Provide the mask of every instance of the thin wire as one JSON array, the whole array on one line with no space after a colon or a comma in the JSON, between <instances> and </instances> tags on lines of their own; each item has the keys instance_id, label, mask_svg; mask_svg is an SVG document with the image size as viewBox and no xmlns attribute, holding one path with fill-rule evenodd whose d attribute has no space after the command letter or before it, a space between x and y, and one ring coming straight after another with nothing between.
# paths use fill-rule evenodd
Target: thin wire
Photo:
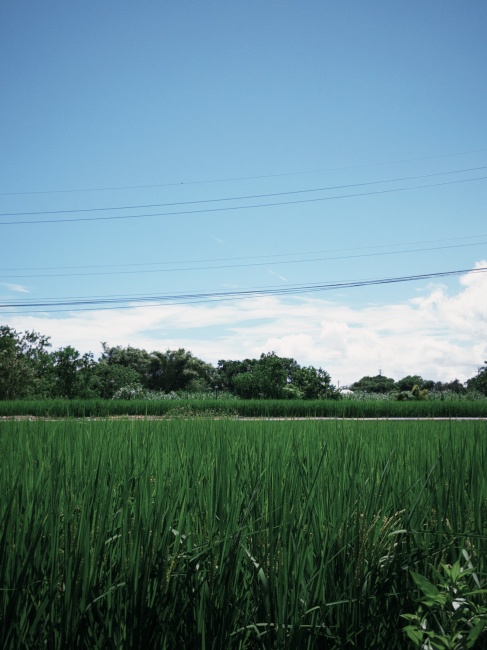
<instances>
[{"instance_id":1,"label":"thin wire","mask_svg":"<svg viewBox=\"0 0 487 650\"><path fill-rule=\"evenodd\" d=\"M120 206L87 208L24 212L8 213L0 213L0 217L13 216L29 216L53 214L63 214L84 213L139 209L162 207L170 207L245 200L260 198L269 198L273 197L344 189L388 183L399 182L442 176L452 174L471 172L487 169L487 165L473 168L440 172L413 176L358 183L290 191L218 198L187 201Z\"/></svg>"},{"instance_id":2,"label":"thin wire","mask_svg":"<svg viewBox=\"0 0 487 650\"><path fill-rule=\"evenodd\" d=\"M486 238L487 234L479 234L467 236L449 238L422 240L368 246L298 252L247 256L185 260L165 262L153 262L114 264L91 265L63 266L49 267L12 267L0 268L0 272L24 271L62 270L75 269L110 268L162 265L166 266L169 264L186 264L209 263L258 259L267 259L271 258L310 255L340 252L347 252L364 250L390 248L393 247L434 243L438 243L471 239Z\"/></svg>"},{"instance_id":3,"label":"thin wire","mask_svg":"<svg viewBox=\"0 0 487 650\"><path fill-rule=\"evenodd\" d=\"M30 225L52 223L67 223L116 220L137 219L152 217L161 217L210 213L225 212L239 210L245 210L264 207L269 207L327 201L345 198L361 197L414 190L435 187L485 180L487 176L480 177L413 186L361 193L340 195L331 197L322 197L289 201L258 204L253 204L245 206L233 206L221 208L210 208L198 210L190 210L173 212L155 213L136 215L114 215L106 217L79 217L72 219L53 219L14 221L10 221L0 222L0 226L5 225Z\"/></svg>"},{"instance_id":4,"label":"thin wire","mask_svg":"<svg viewBox=\"0 0 487 650\"><path fill-rule=\"evenodd\" d=\"M471 273L482 273L487 271L487 266L473 269L466 269L408 276L357 281L322 283L317 283L270 289L258 289L241 291L201 293L173 295L156 295L144 298L129 298L122 300L104 299L68 301L62 300L47 303L37 302L8 304L0 305L0 308L21 307L66 306L77 306L83 304L101 305L99 304L122 303L116 306L100 307L85 307L74 309L48 310L29 310L29 313L47 313L112 310L127 309L134 309L139 307L166 306L184 304L205 303L245 299L253 297L259 297L285 295L295 295L332 290L408 282L443 277L448 277ZM158 301L145 304L138 304L126 305L127 302L144 303L148 301ZM9 314L19 312L2 312ZM166 302L170 299L174 302Z\"/></svg>"},{"instance_id":5,"label":"thin wire","mask_svg":"<svg viewBox=\"0 0 487 650\"><path fill-rule=\"evenodd\" d=\"M468 151L442 154L399 160L331 168L293 172L279 173L239 177L192 181L183 181L167 183L92 188L76 189L32 191L8 192L0 192L0 196L69 193L80 193L110 191L157 188L160 187L170 187L186 185L195 185L253 180L319 173L326 173L330 172L381 166L441 158L487 152L487 148Z\"/></svg>"},{"instance_id":6,"label":"thin wire","mask_svg":"<svg viewBox=\"0 0 487 650\"><path fill-rule=\"evenodd\" d=\"M487 241L464 244L453 244L444 246L410 249L395 251L387 251L340 256L322 257L294 260L284 260L246 263L242 264L227 264L215 266L197 266L182 268L130 270L120 271L104 271L84 272L27 274L0 276L1 279L17 279L51 277L82 277L108 275L120 275L150 273L161 273L182 272L200 270L214 270L234 268L245 268L278 265L301 264L322 261L331 261L402 254L458 248L462 248L487 244Z\"/></svg>"}]
</instances>

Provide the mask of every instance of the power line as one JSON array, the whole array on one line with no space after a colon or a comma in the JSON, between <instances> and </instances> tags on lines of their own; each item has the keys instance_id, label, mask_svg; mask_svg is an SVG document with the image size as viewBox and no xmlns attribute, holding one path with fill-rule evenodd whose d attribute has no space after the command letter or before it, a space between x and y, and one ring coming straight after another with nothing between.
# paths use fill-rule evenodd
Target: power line
<instances>
[{"instance_id":1,"label":"power line","mask_svg":"<svg viewBox=\"0 0 487 650\"><path fill-rule=\"evenodd\" d=\"M487 149L479 149L467 151L433 155L406 159L363 164L313 170L267 174L204 180L171 182L153 184L129 185L105 187L73 189L53 190L28 191L10 192L0 192L0 196L10 196L71 193L79 193L144 189L209 184L254 180L320 173L326 173L335 171L339 171L413 162L465 155L476 153L484 153Z\"/></svg>"},{"instance_id":2,"label":"power line","mask_svg":"<svg viewBox=\"0 0 487 650\"><path fill-rule=\"evenodd\" d=\"M134 215L115 215L104 217L79 217L72 219L54 219L11 221L0 222L0 226L5 225L30 225L52 223L67 223L116 220L138 219L152 217L184 216L198 214L224 212L239 210L245 210L257 208L310 203L328 201L346 198L360 197L407 191L418 189L423 189L457 184L476 181L485 180L487 176L472 178L399 188L380 190L370 192L340 195L329 197L322 197L279 202L255 204L240 206L235 206L220 208L209 208L198 210L192 210Z\"/></svg>"},{"instance_id":3,"label":"power line","mask_svg":"<svg viewBox=\"0 0 487 650\"><path fill-rule=\"evenodd\" d=\"M473 168L446 171L420 175L349 184L280 192L217 198L186 201L118 206L82 208L40 211L8 213L0 213L0 217L15 216L25 216L84 213L99 212L153 208L160 207L170 207L245 200L302 194L360 187L389 183L416 180L453 174L472 172L487 169L487 165Z\"/></svg>"},{"instance_id":4,"label":"power line","mask_svg":"<svg viewBox=\"0 0 487 650\"><path fill-rule=\"evenodd\" d=\"M107 310L130 309L141 307L166 306L184 304L209 303L246 299L255 297L297 295L301 294L351 288L399 283L462 275L468 273L482 273L487 271L487 266L473 269L466 269L388 278L366 280L303 284L267 289L257 289L233 291L205 292L182 294L163 294L141 297L133 296L122 299L118 298L91 298L72 300L59 299L46 302L4 303L0 308L44 307L44 309L31 310L27 313L54 313L66 311L74 312L81 311L98 311ZM45 308L55 306L74 308L51 310ZM20 312L2 312L16 314ZM117 306L112 305L117 302Z\"/></svg>"},{"instance_id":5,"label":"power line","mask_svg":"<svg viewBox=\"0 0 487 650\"><path fill-rule=\"evenodd\" d=\"M110 275L122 275L148 273L164 273L206 270L214 270L234 268L244 268L291 264L299 264L323 261L334 261L339 260L402 254L469 247L487 244L487 242L483 241L466 244L453 244L444 246L410 249L395 251L387 251L328 257L308 258L309 259L271 261L221 265L215 266L197 266L182 268L131 270L119 271L106 271L59 273L30 274L20 275L0 276L3 279L17 279L51 277L80 277Z\"/></svg>"},{"instance_id":6,"label":"power line","mask_svg":"<svg viewBox=\"0 0 487 650\"><path fill-rule=\"evenodd\" d=\"M175 260L167 262L148 262L113 264L88 265L45 267L12 267L0 268L0 272L25 271L64 270L75 269L105 268L132 267L177 264L190 264L224 262L274 258L293 257L328 253L349 252L374 249L380 249L403 246L430 244L472 239L486 238L487 234L479 234L459 237L410 241L397 243L384 244L369 246L353 247L286 253L233 257L180 260Z\"/></svg>"}]
</instances>

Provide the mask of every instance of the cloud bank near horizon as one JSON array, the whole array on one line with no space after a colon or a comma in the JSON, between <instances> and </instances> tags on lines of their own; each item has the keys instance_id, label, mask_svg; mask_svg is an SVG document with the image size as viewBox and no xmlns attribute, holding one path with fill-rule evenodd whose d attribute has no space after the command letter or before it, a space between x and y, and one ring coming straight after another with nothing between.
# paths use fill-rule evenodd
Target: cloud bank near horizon
<instances>
[{"instance_id":1,"label":"cloud bank near horizon","mask_svg":"<svg viewBox=\"0 0 487 650\"><path fill-rule=\"evenodd\" d=\"M220 359L238 359L257 357L263 352L275 351L278 355L294 357L301 365L321 366L331 374L333 382L346 385L365 375L375 375L379 372L397 379L409 374L419 374L428 379L450 381L457 378L463 381L473 376L487 357L487 273L468 273L460 278L458 291L454 293L442 285L431 285L420 294L404 302L356 307L348 306L344 301L310 297L289 298L265 297L225 303L187 304L108 311L73 312L61 318L53 314L33 316L15 315L3 316L2 322L20 331L35 330L50 337L54 349L71 344L81 352L101 353L101 341L114 345L139 347L151 351L184 347L200 358L215 364ZM487 265L486 261L477 263L476 268Z\"/></svg>"}]
</instances>

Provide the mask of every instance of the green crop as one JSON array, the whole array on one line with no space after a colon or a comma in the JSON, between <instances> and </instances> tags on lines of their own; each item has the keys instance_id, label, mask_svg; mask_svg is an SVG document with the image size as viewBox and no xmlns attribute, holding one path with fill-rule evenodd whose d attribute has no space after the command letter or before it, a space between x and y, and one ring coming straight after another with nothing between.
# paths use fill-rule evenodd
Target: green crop
<instances>
[{"instance_id":1,"label":"green crop","mask_svg":"<svg viewBox=\"0 0 487 650\"><path fill-rule=\"evenodd\" d=\"M145 400L141 399L123 400L92 399L88 400L72 400L60 399L0 401L0 416L8 417L26 415L38 417L62 418L73 417L101 417L131 415L164 417L197 416L281 417L285 418L300 417L363 418L393 417L397 418L420 417L430 418L435 417L451 418L458 417L487 418L487 400L443 400L407 401L368 399L314 400L269 400L211 399L207 397L203 399L185 399Z\"/></svg>"},{"instance_id":2,"label":"green crop","mask_svg":"<svg viewBox=\"0 0 487 650\"><path fill-rule=\"evenodd\" d=\"M487 422L241 421L179 418L170 420L114 420L0 421L0 645L3 649L128 648L229 648L313 648L403 649L405 640L403 615L417 610L413 574L434 582L434 567L454 565L465 548L480 579L485 579L487 558Z\"/></svg>"}]
</instances>

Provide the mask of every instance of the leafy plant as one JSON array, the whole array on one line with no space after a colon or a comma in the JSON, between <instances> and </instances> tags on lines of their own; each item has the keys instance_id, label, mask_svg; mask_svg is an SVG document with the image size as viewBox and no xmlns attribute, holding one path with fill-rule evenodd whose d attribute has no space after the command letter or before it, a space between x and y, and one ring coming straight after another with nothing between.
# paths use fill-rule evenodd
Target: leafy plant
<instances>
[{"instance_id":1,"label":"leafy plant","mask_svg":"<svg viewBox=\"0 0 487 650\"><path fill-rule=\"evenodd\" d=\"M487 607L480 602L476 602L487 590L482 588L466 550L462 550L464 561L463 567L460 559L451 566L442 565L442 573L435 571L438 581L437 586L418 573L411 571L412 578L423 595L419 600L419 604L415 613L401 615L411 623L403 630L416 647L425 650L464 650L473 648L487 626Z\"/></svg>"}]
</instances>

